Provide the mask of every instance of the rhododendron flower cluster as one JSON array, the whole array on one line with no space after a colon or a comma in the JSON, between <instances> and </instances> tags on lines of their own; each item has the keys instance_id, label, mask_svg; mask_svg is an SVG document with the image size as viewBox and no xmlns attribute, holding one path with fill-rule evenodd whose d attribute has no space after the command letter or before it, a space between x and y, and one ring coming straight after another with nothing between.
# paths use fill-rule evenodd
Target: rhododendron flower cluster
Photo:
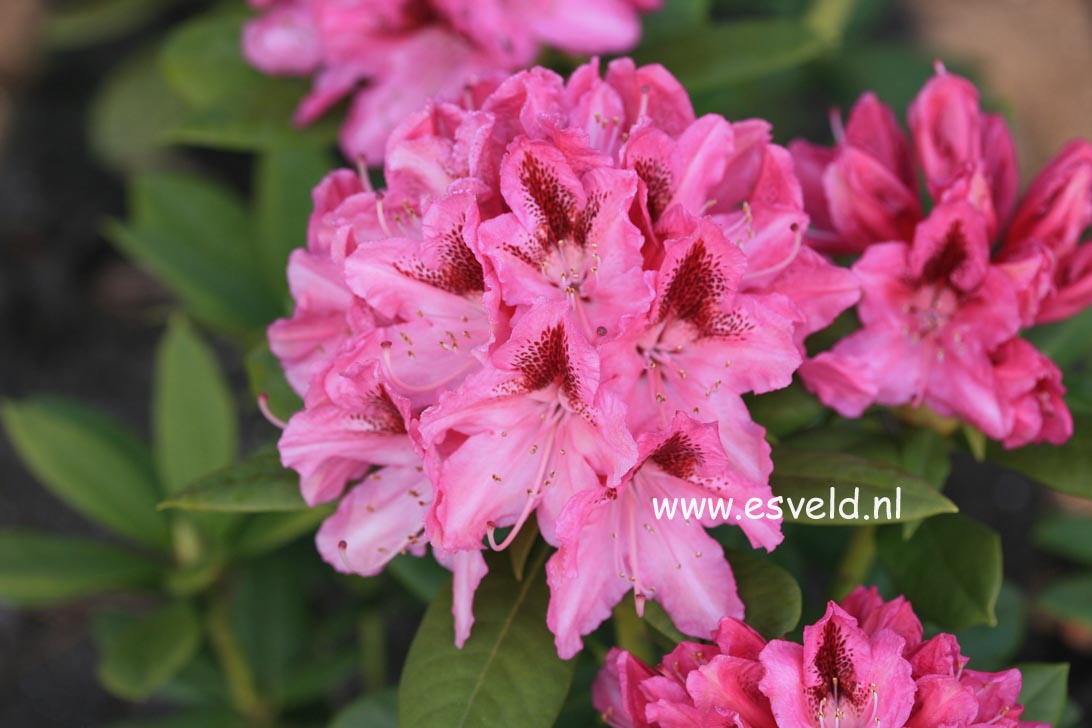
<instances>
[{"instance_id":1,"label":"rhododendron flower cluster","mask_svg":"<svg viewBox=\"0 0 1092 728\"><path fill-rule=\"evenodd\" d=\"M607 723L618 728L694 728L700 726L726 726L736 728L967 728L990 725L1005 728L1048 728L1047 724L1019 720L1024 709L1017 704L1023 679L1017 668L993 674L971 670L954 635L945 633L923 640L923 626L902 596L886 603L875 589L858 588L839 604L830 602L823 618L803 630L803 645L782 639L768 642L738 619L724 618L712 634L713 644L685 642L664 657L655 670L624 650L612 649L593 687L593 701Z\"/></svg>"},{"instance_id":2,"label":"rhododendron flower cluster","mask_svg":"<svg viewBox=\"0 0 1092 728\"><path fill-rule=\"evenodd\" d=\"M830 150L799 141L791 145L812 219L811 246L827 252L861 254L853 268L861 282L860 329L806 364L801 372L806 385L825 403L846 416L857 417L870 405L926 405L942 415L959 417L1011 448L1042 441L1060 444L1072 435L1072 419L1064 401L1060 369L1018 334L1023 327L1064 319L1092 303L1091 246L1078 244L1092 219L1092 145L1083 140L1070 143L1033 183L1017 207L1018 176L1013 141L1000 115L983 113L973 84L938 67L938 74L927 83L908 111L912 145L903 134L892 111L868 93L855 106L844 129L836 123L837 146ZM915 160L931 199L931 207L919 200Z\"/></svg>"},{"instance_id":3,"label":"rhododendron flower cluster","mask_svg":"<svg viewBox=\"0 0 1092 728\"><path fill-rule=\"evenodd\" d=\"M247 24L243 37L244 56L258 69L274 75L314 76L314 88L297 109L296 122L309 124L346 96L354 97L341 134L341 147L350 158L364 157L370 165L381 162L386 140L395 126L434 95L454 95L473 77L517 70L533 63L544 44L578 55L626 51L636 45L640 35L640 13L658 9L659 0L385 0L249 0L262 14Z\"/></svg>"},{"instance_id":4,"label":"rhododendron flower cluster","mask_svg":"<svg viewBox=\"0 0 1092 728\"><path fill-rule=\"evenodd\" d=\"M460 644L471 628L471 595L485 572L484 548L504 549L532 517L556 552L546 567L552 595L548 617L561 656L571 656L625 594L660 601L682 631L707 635L722 616L745 614L723 551L698 522L654 520L651 496L768 497L771 460L763 429L752 421L740 395L786 387L802 359L802 339L857 301L854 276L800 243L808 222L788 151L770 143L769 125L757 120L730 123L718 115L696 118L684 89L662 68L621 59L601 73L597 61L580 68L567 81L543 68L468 87L452 101L436 101L404 120L391 136L385 154L386 191L375 191L353 171L336 171L317 187L306 249L294 251L288 268L296 313L270 327L270 345L305 402L279 440L283 463L298 471L308 504L342 500L317 535L319 550L336 569L372 575L397 553L431 550L454 574L456 630ZM782 539L778 520L757 519L740 524L755 547L772 548Z\"/></svg>"}]
</instances>

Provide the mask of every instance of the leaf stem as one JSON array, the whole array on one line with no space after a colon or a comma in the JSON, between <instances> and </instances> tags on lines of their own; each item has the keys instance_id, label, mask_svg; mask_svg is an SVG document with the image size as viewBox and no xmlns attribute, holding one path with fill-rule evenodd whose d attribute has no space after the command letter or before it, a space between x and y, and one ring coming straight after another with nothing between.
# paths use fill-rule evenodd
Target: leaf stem
<instances>
[{"instance_id":1,"label":"leaf stem","mask_svg":"<svg viewBox=\"0 0 1092 728\"><path fill-rule=\"evenodd\" d=\"M222 672L225 678L233 707L239 712L261 725L269 724L271 718L268 709L262 702L257 691L252 671L244 652L231 625L227 601L223 594L217 594L212 597L207 616L207 623L209 638L217 657Z\"/></svg>"}]
</instances>

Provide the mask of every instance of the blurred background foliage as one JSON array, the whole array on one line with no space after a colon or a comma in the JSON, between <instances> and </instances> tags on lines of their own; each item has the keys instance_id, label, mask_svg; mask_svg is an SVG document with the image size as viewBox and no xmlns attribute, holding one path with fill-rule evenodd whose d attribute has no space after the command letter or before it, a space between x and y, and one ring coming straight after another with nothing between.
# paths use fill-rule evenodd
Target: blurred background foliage
<instances>
[{"instance_id":1,"label":"blurred background foliage","mask_svg":"<svg viewBox=\"0 0 1092 728\"><path fill-rule=\"evenodd\" d=\"M618 643L652 660L680 637L655 604L642 622L627 605L589 641L590 649L569 664L557 661L544 626L543 546L528 538L498 557L477 602L479 644L504 645L508 663L491 664L452 646L447 575L430 561L399 557L383 575L369 579L338 576L318 558L309 537L328 509L307 510L271 447L277 432L256 414L256 396L268 392L272 412L285 418L299 406L264 343L265 326L290 310L284 272L287 253L304 242L312 186L339 162L334 143L340 108L314 127L296 130L289 121L306 82L260 76L238 54L239 29L248 12L241 0L75 0L43 6L34 0L4 0L0 104L3 346L0 548L0 725L236 726L394 726L400 674L403 722L442 691L429 676L451 670L492 690L492 672L525 673L539 685L507 723L597 725L588 689L607 647ZM778 493L820 492L834 481L882 490L902 482L918 504L904 523L862 528L786 524L786 543L771 556L753 555L732 528L717 530L732 558L752 623L768 637L789 633L819 616L826 600L862 581L907 594L933 630L955 631L977 669L999 669L1024 660L1027 718L1079 726L1082 705L1092 710L1092 486L1092 381L1084 371L1092 346L1092 317L1036 332L1037 341L1065 368L1078 430L1070 446L1003 453L972 431L946 429L914 412L875 412L856 422L837 421L798 386L751 402L774 443ZM1043 121L1038 88L1011 66L1019 28L1049 27L1061 43L1038 47L1060 78L1092 43L1092 10L1074 3L946 2L898 3L884 0L666 0L663 11L647 17L638 60L664 63L690 89L698 112L770 119L778 139L830 140L828 109L847 109L861 92L871 88L901 113L932 70L933 55L983 83L988 105L1006 112L1015 125L1028 170L1078 126L1092 90L1078 72L1065 110ZM502 626L513 619L535 634L515 645ZM580 61L547 52L542 61L566 73ZM814 458L797 449L834 451Z\"/></svg>"}]
</instances>

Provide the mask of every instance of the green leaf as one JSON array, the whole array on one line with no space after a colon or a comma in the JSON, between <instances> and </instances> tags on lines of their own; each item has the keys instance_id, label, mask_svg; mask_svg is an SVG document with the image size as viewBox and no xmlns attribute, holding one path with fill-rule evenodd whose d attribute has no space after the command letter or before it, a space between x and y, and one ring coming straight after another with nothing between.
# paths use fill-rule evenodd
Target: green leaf
<instances>
[{"instance_id":1,"label":"green leaf","mask_svg":"<svg viewBox=\"0 0 1092 728\"><path fill-rule=\"evenodd\" d=\"M171 319L157 351L153 408L153 424L156 462L167 494L175 494L199 478L233 462L237 451L237 427L234 403L228 386L213 352L184 318L175 316Z\"/></svg>"},{"instance_id":2,"label":"green leaf","mask_svg":"<svg viewBox=\"0 0 1092 728\"><path fill-rule=\"evenodd\" d=\"M420 558L407 554L397 556L388 563L386 569L408 591L423 602L432 602L444 587L450 579L449 573L432 558Z\"/></svg>"},{"instance_id":3,"label":"green leaf","mask_svg":"<svg viewBox=\"0 0 1092 728\"><path fill-rule=\"evenodd\" d=\"M101 592L153 586L161 565L122 548L88 539L56 536L16 529L0 529L0 602L22 606L30 606L58 603Z\"/></svg>"},{"instance_id":4,"label":"green leaf","mask_svg":"<svg viewBox=\"0 0 1092 728\"><path fill-rule=\"evenodd\" d=\"M172 88L194 108L194 112L167 136L172 141L210 147L253 151L303 143L314 145L332 144L336 137L336 120L327 119L300 130L291 121L298 102L307 92L307 84L304 80L267 77L251 68L242 57L240 39L245 13L217 10L189 21L172 33L164 44L160 59L164 74Z\"/></svg>"},{"instance_id":5,"label":"green leaf","mask_svg":"<svg viewBox=\"0 0 1092 728\"><path fill-rule=\"evenodd\" d=\"M454 646L451 590L443 589L429 607L409 650L399 693L399 724L421 728L472 726L482 728L519 726L529 728L552 726L562 706L572 678L575 661L559 661L545 618L549 596L542 567L547 552L542 550L519 583L507 568L505 554L490 558L490 572L475 594L473 632L462 650Z\"/></svg>"},{"instance_id":6,"label":"green leaf","mask_svg":"<svg viewBox=\"0 0 1092 728\"><path fill-rule=\"evenodd\" d=\"M727 85L759 77L799 65L816 57L828 49L828 43L810 27L800 21L779 19L756 19L709 25L699 31L658 43L645 45L634 53L638 63L661 63L679 79L692 94L716 90Z\"/></svg>"},{"instance_id":7,"label":"green leaf","mask_svg":"<svg viewBox=\"0 0 1092 728\"><path fill-rule=\"evenodd\" d=\"M295 666L290 677L286 681L284 692L279 696L279 704L285 708L311 704L341 692L345 685L361 678L358 651L345 649L328 654L323 654L301 662Z\"/></svg>"},{"instance_id":8,"label":"green leaf","mask_svg":"<svg viewBox=\"0 0 1092 728\"><path fill-rule=\"evenodd\" d=\"M1053 582L1041 593L1037 604L1040 609L1056 619L1067 622L1075 622L1086 628L1092 629L1092 574L1083 574L1059 579Z\"/></svg>"},{"instance_id":9,"label":"green leaf","mask_svg":"<svg viewBox=\"0 0 1092 728\"><path fill-rule=\"evenodd\" d=\"M278 452L274 449L262 450L242 461L217 470L197 480L160 504L160 508L175 508L193 511L252 513L294 511L308 508L300 494L299 476L296 472L282 467Z\"/></svg>"},{"instance_id":10,"label":"green leaf","mask_svg":"<svg viewBox=\"0 0 1092 728\"><path fill-rule=\"evenodd\" d=\"M900 445L900 465L906 471L921 477L939 492L943 490L951 469L950 446L947 440L932 429L922 428L913 428ZM903 524L904 537L908 539L915 533L922 521L913 521Z\"/></svg>"},{"instance_id":11,"label":"green leaf","mask_svg":"<svg viewBox=\"0 0 1092 728\"><path fill-rule=\"evenodd\" d=\"M1059 446L1049 444L1035 445L1007 451L1000 445L991 441L988 452L989 459L1018 472L1054 490L1076 496L1092 499L1092 480L1087 476L1092 470L1092 415L1079 415L1074 417L1074 434L1066 444Z\"/></svg>"},{"instance_id":12,"label":"green leaf","mask_svg":"<svg viewBox=\"0 0 1092 728\"><path fill-rule=\"evenodd\" d=\"M711 0L665 0L660 9L654 13L645 15L642 20L643 31L641 36L643 44L656 44L691 32L707 24L711 7Z\"/></svg>"},{"instance_id":13,"label":"green leaf","mask_svg":"<svg viewBox=\"0 0 1092 728\"><path fill-rule=\"evenodd\" d=\"M740 597L745 605L745 621L753 628L768 639L778 638L795 628L800 619L802 607L802 594L798 584L789 572L765 558L752 553L740 552L729 552L728 557L736 579Z\"/></svg>"},{"instance_id":14,"label":"green leaf","mask_svg":"<svg viewBox=\"0 0 1092 728\"><path fill-rule=\"evenodd\" d=\"M856 525L894 523L920 519L938 514L955 512L957 507L924 480L888 464L833 452L818 452L777 446L773 452L774 468L771 481L775 495L782 497L782 509L786 521L818 525ZM858 518L852 518L852 502L856 492ZM831 512L831 491L833 487L835 508ZM806 511L809 503L812 507L812 515Z\"/></svg>"},{"instance_id":15,"label":"green leaf","mask_svg":"<svg viewBox=\"0 0 1092 728\"><path fill-rule=\"evenodd\" d=\"M1067 372L1075 365L1085 360L1092 351L1092 309L1087 309L1064 321L1035 327L1023 335L1058 366Z\"/></svg>"},{"instance_id":16,"label":"green leaf","mask_svg":"<svg viewBox=\"0 0 1092 728\"><path fill-rule=\"evenodd\" d=\"M890 574L896 586L913 604L918 615L949 631L953 631L982 624L993 626L997 624L995 608L1002 584L1002 555L1000 538L996 532L969 518L957 514L936 517L925 521L909 541L904 541L900 529L881 529L878 543L880 560Z\"/></svg>"},{"instance_id":17,"label":"green leaf","mask_svg":"<svg viewBox=\"0 0 1092 728\"><path fill-rule=\"evenodd\" d=\"M936 490L942 491L951 469L950 456L950 445L946 439L932 429L914 428L903 440L901 450L901 468L907 472L921 477Z\"/></svg>"},{"instance_id":18,"label":"green leaf","mask_svg":"<svg viewBox=\"0 0 1092 728\"><path fill-rule=\"evenodd\" d=\"M513 573L517 581L522 581L525 567L528 559L538 541L539 531L537 520L525 525L519 532L514 540L506 550L509 554Z\"/></svg>"},{"instance_id":19,"label":"green leaf","mask_svg":"<svg viewBox=\"0 0 1092 728\"><path fill-rule=\"evenodd\" d=\"M148 697L180 671L195 655L201 639L201 627L196 613L187 602L172 602L133 622L111 639L102 656L98 670L99 679L112 693L129 700L139 701Z\"/></svg>"},{"instance_id":20,"label":"green leaf","mask_svg":"<svg viewBox=\"0 0 1092 728\"><path fill-rule=\"evenodd\" d=\"M267 403L271 412L285 422L296 412L302 409L302 400L289 385L279 362L269 349L268 341L263 340L248 352L245 363L251 393L255 400L264 395L268 398Z\"/></svg>"},{"instance_id":21,"label":"green leaf","mask_svg":"<svg viewBox=\"0 0 1092 728\"><path fill-rule=\"evenodd\" d=\"M805 21L812 30L829 45L839 44L847 26L852 18L856 0L812 0L811 5L805 17Z\"/></svg>"},{"instance_id":22,"label":"green leaf","mask_svg":"<svg viewBox=\"0 0 1092 728\"><path fill-rule=\"evenodd\" d=\"M672 649L679 643L690 639L675 627L674 622L659 603L654 601L647 601L644 606L644 619L649 626L667 640L666 649Z\"/></svg>"},{"instance_id":23,"label":"green leaf","mask_svg":"<svg viewBox=\"0 0 1092 728\"><path fill-rule=\"evenodd\" d=\"M331 503L308 509L290 512L259 514L248 517L232 541L231 548L234 555L241 557L254 557L279 548L305 535L313 534L321 522L335 511L336 504Z\"/></svg>"},{"instance_id":24,"label":"green leaf","mask_svg":"<svg viewBox=\"0 0 1092 728\"><path fill-rule=\"evenodd\" d=\"M1055 514L1041 519L1036 525L1034 532L1034 543L1042 550L1087 566L1092 566L1092 518L1067 514Z\"/></svg>"},{"instance_id":25,"label":"green leaf","mask_svg":"<svg viewBox=\"0 0 1092 728\"><path fill-rule=\"evenodd\" d=\"M293 667L301 657L308 638L308 629L306 594L300 587L300 569L292 569L293 563L282 555L276 555L254 562L243 569L236 582L231 609L233 624L240 643L254 669L256 682L260 692L278 701L288 687L288 679Z\"/></svg>"},{"instance_id":26,"label":"green leaf","mask_svg":"<svg viewBox=\"0 0 1092 728\"><path fill-rule=\"evenodd\" d=\"M148 52L139 52L132 55L110 72L93 99L88 127L90 147L98 159L114 170L130 173L148 170L164 164L171 154L162 141L163 130L176 126L185 114L185 105L169 89Z\"/></svg>"},{"instance_id":27,"label":"green leaf","mask_svg":"<svg viewBox=\"0 0 1092 728\"><path fill-rule=\"evenodd\" d=\"M997 623L995 627L979 626L961 630L957 636L963 654L973 655L973 665L976 670L992 671L1005 669L1009 667L1024 641L1027 623L1027 612L1024 595L1014 584L1004 582L996 605Z\"/></svg>"},{"instance_id":28,"label":"green leaf","mask_svg":"<svg viewBox=\"0 0 1092 728\"><path fill-rule=\"evenodd\" d=\"M167 520L154 509L159 496L151 456L147 446L128 430L112 419L82 405L60 399L41 397L18 402L7 402L0 409L0 419L15 450L30 472L57 497L85 516L124 536L146 545L161 547L169 544Z\"/></svg>"},{"instance_id":29,"label":"green leaf","mask_svg":"<svg viewBox=\"0 0 1092 728\"><path fill-rule=\"evenodd\" d=\"M281 313L281 302L270 293L261 270L254 265L253 234L248 213L237 196L223 186L193 175L147 173L133 178L129 188L130 223L109 223L106 233L125 255L160 279L182 300L193 315L205 322L232 333L252 333L263 328Z\"/></svg>"},{"instance_id":30,"label":"green leaf","mask_svg":"<svg viewBox=\"0 0 1092 728\"><path fill-rule=\"evenodd\" d=\"M190 105L197 108L205 108L217 101L231 96L244 87L262 85L267 79L247 64L241 53L242 28L248 13L233 7L230 11L215 10L187 21L175 27L163 43L159 60L164 75L174 91Z\"/></svg>"},{"instance_id":31,"label":"green leaf","mask_svg":"<svg viewBox=\"0 0 1092 728\"><path fill-rule=\"evenodd\" d=\"M174 0L74 0L53 11L47 21L45 31L45 43L54 50L68 50L81 48L120 37L138 28L174 4Z\"/></svg>"},{"instance_id":32,"label":"green leaf","mask_svg":"<svg viewBox=\"0 0 1092 728\"><path fill-rule=\"evenodd\" d=\"M819 423L826 416L827 411L817 399L796 382L790 387L761 395L747 398L747 406L754 420L765 427L769 434L777 438L782 438Z\"/></svg>"},{"instance_id":33,"label":"green leaf","mask_svg":"<svg viewBox=\"0 0 1092 728\"><path fill-rule=\"evenodd\" d=\"M326 149L297 144L273 147L259 156L256 172L256 212L259 237L261 241L260 254L261 262L265 269L270 289L283 298L288 296L286 270L288 255L292 250L306 245L308 221L313 208L311 192L328 171L338 166Z\"/></svg>"},{"instance_id":34,"label":"green leaf","mask_svg":"<svg viewBox=\"0 0 1092 728\"><path fill-rule=\"evenodd\" d=\"M1056 725L1060 722L1065 711L1069 670L1069 664L1026 663L1016 666L1020 669L1023 679L1023 684L1019 702L1026 708L1020 720L1032 722L1036 721Z\"/></svg>"},{"instance_id":35,"label":"green leaf","mask_svg":"<svg viewBox=\"0 0 1092 728\"><path fill-rule=\"evenodd\" d=\"M327 728L360 728L366 726L370 728L397 728L397 706L398 696L394 690L387 690L358 698L339 713Z\"/></svg>"},{"instance_id":36,"label":"green leaf","mask_svg":"<svg viewBox=\"0 0 1092 728\"><path fill-rule=\"evenodd\" d=\"M293 111L306 89L287 80L277 79L275 85L241 89L238 95L214 107L193 112L177 126L166 133L165 138L170 142L230 151L258 152L280 146L303 142L314 145L332 145L336 138L335 113L305 128L298 128L291 123Z\"/></svg>"}]
</instances>

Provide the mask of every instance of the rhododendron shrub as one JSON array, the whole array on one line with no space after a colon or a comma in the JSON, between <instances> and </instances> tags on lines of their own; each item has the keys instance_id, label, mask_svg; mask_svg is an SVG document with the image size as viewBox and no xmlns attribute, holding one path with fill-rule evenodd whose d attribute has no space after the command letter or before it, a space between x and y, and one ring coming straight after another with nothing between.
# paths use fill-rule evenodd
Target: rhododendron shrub
<instances>
[{"instance_id":1,"label":"rhododendron shrub","mask_svg":"<svg viewBox=\"0 0 1092 728\"><path fill-rule=\"evenodd\" d=\"M860 255L852 267L863 290L857 312L862 327L804 365L801 371L805 383L823 402L847 417L858 417L871 404L927 406L939 414L960 418L1010 448L1038 442L1064 443L1074 431L1059 368L1020 335L1025 327L1066 319L1092 303L1092 278L1087 273L1087 250L1079 241L1092 221L1092 144L1075 140L1035 179L1019 202L1017 164L1012 138L1002 117L981 111L977 90L969 81L939 68L909 108L909 141L891 110L868 93L855 105L844 128L836 124L837 145L830 150L799 141L791 145L813 223L808 241L815 250ZM919 172L930 199L919 200Z\"/></svg>"},{"instance_id":2,"label":"rhododendron shrub","mask_svg":"<svg viewBox=\"0 0 1092 728\"><path fill-rule=\"evenodd\" d=\"M767 641L741 621L726 616L711 634L712 643L682 642L653 669L625 650L611 649L593 688L593 700L606 723L617 728L681 728L689 726L730 726L736 728L966 728L989 725L1013 728L1049 728L1047 724L1020 720L1024 709L1018 702L1023 677L1017 668L991 674L970 669L971 657L963 656L956 636L942 633L924 640L922 627L909 602L901 597L885 602L875 588L858 587L840 603L830 602L822 619L804 628L802 644L785 639Z\"/></svg>"},{"instance_id":3,"label":"rhododendron shrub","mask_svg":"<svg viewBox=\"0 0 1092 728\"><path fill-rule=\"evenodd\" d=\"M801 243L808 221L788 151L771 143L768 124L694 115L685 90L663 69L622 59L602 70L594 61L566 80L542 68L470 86L450 100L433 101L401 122L385 148L387 190L374 190L353 171L334 171L316 190L307 246L293 253L288 267L296 313L269 328L270 345L306 406L290 419L279 443L283 464L298 471L308 504L341 500L318 534L319 550L336 569L370 576L400 551L422 555L427 547L454 573L457 640L461 643L470 631L472 593L486 571L482 550L507 548L532 518L555 552L547 567L551 598L547 619L562 657L571 657L623 596L659 601L682 630L706 636L724 614L741 619L745 612L722 548L697 523L653 519L652 496L770 498L771 449L740 396L786 387L803 359L803 340L858 299L856 279ZM782 540L778 516L739 523L753 547L772 549Z\"/></svg>"},{"instance_id":4,"label":"rhododendron shrub","mask_svg":"<svg viewBox=\"0 0 1092 728\"><path fill-rule=\"evenodd\" d=\"M578 55L626 51L636 45L640 35L640 13L658 9L661 0L524 0L512 3L500 0L249 0L261 14L248 23L242 36L245 57L262 72L278 75L314 76L313 89L297 108L296 121L302 125L314 121L347 95L353 99L341 132L341 147L350 158L362 157L374 165L381 162L387 138L400 121L434 95L454 95L472 78L514 71L531 65L545 45Z\"/></svg>"}]
</instances>

